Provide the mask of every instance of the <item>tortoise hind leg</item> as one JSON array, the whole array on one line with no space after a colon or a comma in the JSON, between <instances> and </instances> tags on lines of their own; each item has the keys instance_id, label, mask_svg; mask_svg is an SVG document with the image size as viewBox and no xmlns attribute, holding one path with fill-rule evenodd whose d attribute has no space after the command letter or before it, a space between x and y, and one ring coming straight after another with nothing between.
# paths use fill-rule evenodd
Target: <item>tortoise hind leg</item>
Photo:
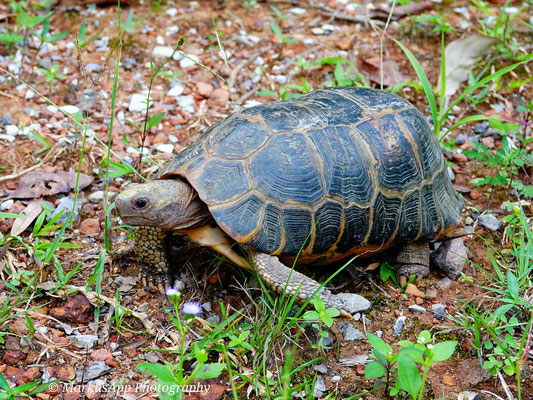
<instances>
[{"instance_id":1,"label":"tortoise hind leg","mask_svg":"<svg viewBox=\"0 0 533 400\"><path fill-rule=\"evenodd\" d=\"M429 268L430 264L429 253L429 242L414 242L406 244L401 250L396 257L395 264L398 270L402 286L404 286L407 279L413 275L420 279L429 275Z\"/></svg>"},{"instance_id":2,"label":"tortoise hind leg","mask_svg":"<svg viewBox=\"0 0 533 400\"><path fill-rule=\"evenodd\" d=\"M156 227L140 226L135 228L135 240L134 249L136 256L140 263L141 267L141 279L143 286L151 286L155 285L163 295L166 287L170 286L170 265L166 253L166 249L165 240L168 232Z\"/></svg>"},{"instance_id":3,"label":"tortoise hind leg","mask_svg":"<svg viewBox=\"0 0 533 400\"><path fill-rule=\"evenodd\" d=\"M297 294L297 303L303 304L315 294L321 298L326 308L333 307L339 310L343 316L351 317L356 312L361 311L370 307L370 303L361 296L349 293L344 293L339 295L335 295L320 285L319 283L299 272L289 268L279 261L278 257L249 250L249 254L254 264L257 273L266 284L278 293L285 293L288 297Z\"/></svg>"}]
</instances>

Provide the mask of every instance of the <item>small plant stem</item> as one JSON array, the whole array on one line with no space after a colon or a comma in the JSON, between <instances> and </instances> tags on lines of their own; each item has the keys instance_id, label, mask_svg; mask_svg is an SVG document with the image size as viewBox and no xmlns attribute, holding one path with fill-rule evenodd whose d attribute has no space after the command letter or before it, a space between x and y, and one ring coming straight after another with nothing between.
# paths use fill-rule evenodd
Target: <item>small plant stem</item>
<instances>
[{"instance_id":1,"label":"small plant stem","mask_svg":"<svg viewBox=\"0 0 533 400\"><path fill-rule=\"evenodd\" d=\"M420 390L418 399L421 400L423 399L423 393L427 376L429 369L429 365L431 365L431 358L425 361L427 361L427 365L424 365L424 373Z\"/></svg>"}]
</instances>

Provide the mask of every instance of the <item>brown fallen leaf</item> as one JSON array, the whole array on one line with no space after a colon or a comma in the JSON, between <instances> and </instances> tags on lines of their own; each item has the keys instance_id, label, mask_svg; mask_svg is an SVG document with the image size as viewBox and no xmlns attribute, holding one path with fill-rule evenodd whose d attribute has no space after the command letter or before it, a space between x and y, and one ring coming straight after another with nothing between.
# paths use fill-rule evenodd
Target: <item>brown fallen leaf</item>
<instances>
[{"instance_id":1,"label":"brown fallen leaf","mask_svg":"<svg viewBox=\"0 0 533 400\"><path fill-rule=\"evenodd\" d=\"M59 172L33 171L21 177L18 188L7 196L6 199L15 198L23 199L32 198L39 198L43 196L52 195L60 193L67 193L75 188L77 173L73 172ZM80 173L78 186L80 191L88 186L94 181L93 177Z\"/></svg>"},{"instance_id":2,"label":"brown fallen leaf","mask_svg":"<svg viewBox=\"0 0 533 400\"><path fill-rule=\"evenodd\" d=\"M27 207L20 213L26 216L26 218L16 218L12 226L10 234L16 236L23 232L27 228L29 227L34 220L38 217L42 210L41 200L36 199L29 203Z\"/></svg>"},{"instance_id":3,"label":"brown fallen leaf","mask_svg":"<svg viewBox=\"0 0 533 400\"><path fill-rule=\"evenodd\" d=\"M379 57L365 58L359 57L358 61L358 69L366 72L369 79L373 82L379 84L383 83L384 86L391 87L403 82L408 78L401 72L398 64L395 60L390 58L385 60L381 63ZM382 77L381 76L381 65L383 69L383 82L381 82Z\"/></svg>"},{"instance_id":4,"label":"brown fallen leaf","mask_svg":"<svg viewBox=\"0 0 533 400\"><path fill-rule=\"evenodd\" d=\"M419 3L412 3L404 5L397 6L392 10L391 20L397 20L404 17L408 15L416 15L421 13L434 7L434 3L431 1L423 1ZM387 20L391 11L389 7L383 6L377 6L374 10L370 10L368 14L373 19L380 19Z\"/></svg>"}]
</instances>

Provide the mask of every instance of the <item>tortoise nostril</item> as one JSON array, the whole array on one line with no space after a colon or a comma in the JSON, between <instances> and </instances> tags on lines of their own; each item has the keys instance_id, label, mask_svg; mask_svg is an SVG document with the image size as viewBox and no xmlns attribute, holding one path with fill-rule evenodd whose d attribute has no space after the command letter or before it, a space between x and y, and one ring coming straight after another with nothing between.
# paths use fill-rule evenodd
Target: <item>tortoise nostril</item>
<instances>
[{"instance_id":1,"label":"tortoise nostril","mask_svg":"<svg viewBox=\"0 0 533 400\"><path fill-rule=\"evenodd\" d=\"M133 208L136 209L140 210L146 208L149 203L149 201L147 199L141 198L136 200L133 203Z\"/></svg>"}]
</instances>

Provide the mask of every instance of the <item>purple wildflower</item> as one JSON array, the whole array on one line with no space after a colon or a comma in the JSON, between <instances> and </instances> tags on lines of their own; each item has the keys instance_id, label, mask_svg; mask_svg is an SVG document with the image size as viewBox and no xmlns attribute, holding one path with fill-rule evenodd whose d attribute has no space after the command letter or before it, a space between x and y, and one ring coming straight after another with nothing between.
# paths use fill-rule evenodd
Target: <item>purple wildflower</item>
<instances>
[{"instance_id":1,"label":"purple wildflower","mask_svg":"<svg viewBox=\"0 0 533 400\"><path fill-rule=\"evenodd\" d=\"M187 302L183 304L182 309L183 314L196 316L202 313L202 309L201 305L197 302Z\"/></svg>"},{"instance_id":2,"label":"purple wildflower","mask_svg":"<svg viewBox=\"0 0 533 400\"><path fill-rule=\"evenodd\" d=\"M176 296L180 294L179 290L176 289L171 286L170 286L165 290L165 294L170 297L171 296Z\"/></svg>"}]
</instances>

